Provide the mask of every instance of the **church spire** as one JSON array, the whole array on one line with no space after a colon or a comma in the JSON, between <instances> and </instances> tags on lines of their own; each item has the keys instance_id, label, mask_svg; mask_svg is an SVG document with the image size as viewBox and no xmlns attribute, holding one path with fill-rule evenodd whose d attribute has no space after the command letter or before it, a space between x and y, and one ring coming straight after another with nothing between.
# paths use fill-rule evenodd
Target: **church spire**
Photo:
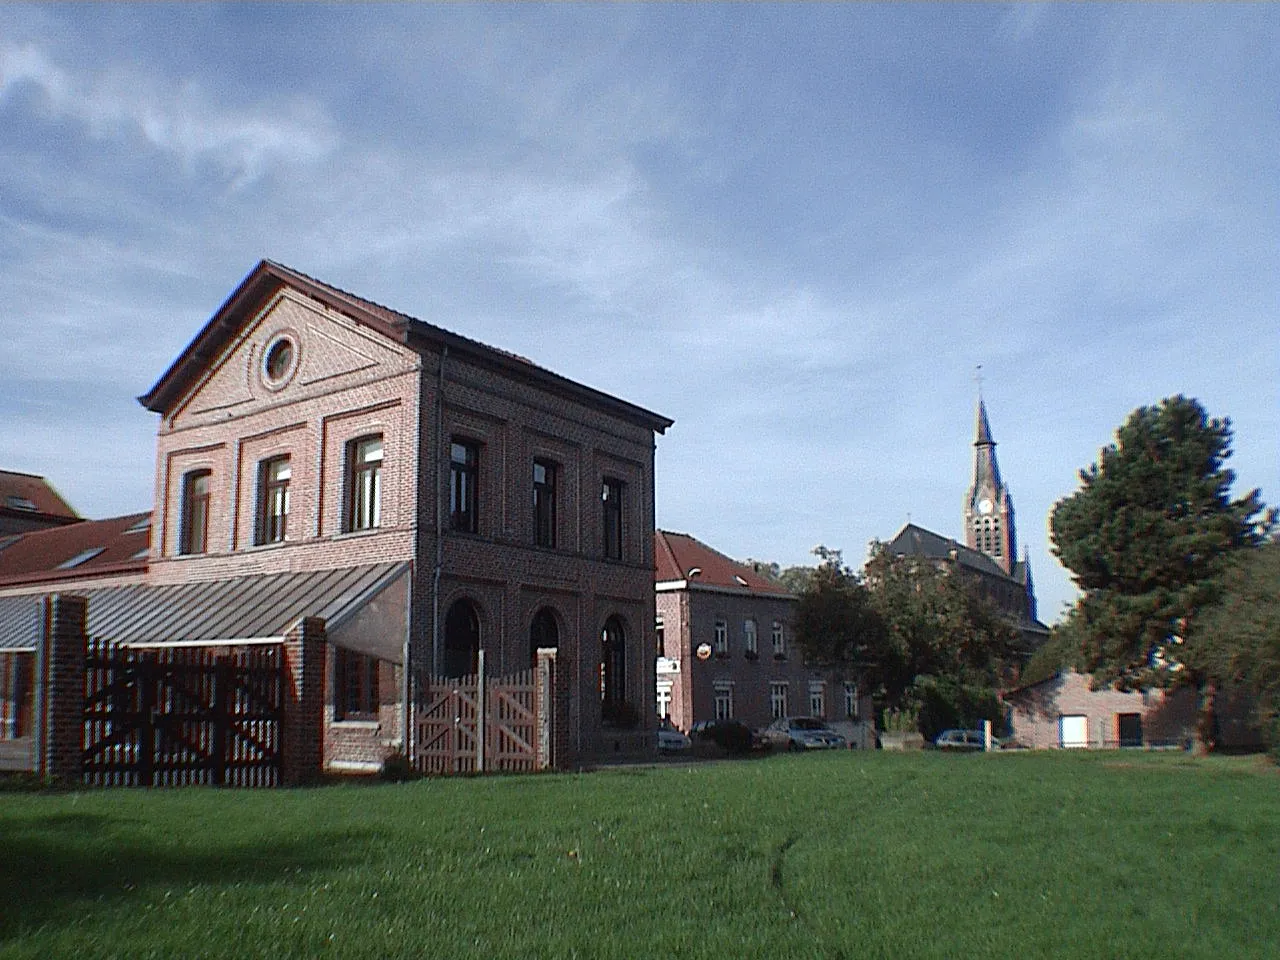
<instances>
[{"instance_id":1,"label":"church spire","mask_svg":"<svg viewBox=\"0 0 1280 960\"><path fill-rule=\"evenodd\" d=\"M1011 573L1017 558L1012 503L1007 489L1001 479L987 411L979 386L976 420L976 431L973 479L965 501L964 518L967 546L991 557L1007 574Z\"/></svg>"}]
</instances>

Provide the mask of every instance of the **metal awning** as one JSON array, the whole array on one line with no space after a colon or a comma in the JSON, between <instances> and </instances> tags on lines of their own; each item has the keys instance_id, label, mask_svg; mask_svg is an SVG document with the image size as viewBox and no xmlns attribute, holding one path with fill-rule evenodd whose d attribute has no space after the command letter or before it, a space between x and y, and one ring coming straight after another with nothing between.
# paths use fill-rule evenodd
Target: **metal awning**
<instances>
[{"instance_id":1,"label":"metal awning","mask_svg":"<svg viewBox=\"0 0 1280 960\"><path fill-rule=\"evenodd\" d=\"M62 591L88 597L88 636L134 646L205 645L278 641L301 617L323 617L330 635L359 620L361 612L393 584L401 589L391 592L398 597L407 589L409 562L398 562L315 571L254 575L220 580L161 585L137 584L79 589L0 597L0 651L35 650L41 639L43 598ZM400 660L398 649L404 638L402 614L397 637L388 636L377 645Z\"/></svg>"}]
</instances>

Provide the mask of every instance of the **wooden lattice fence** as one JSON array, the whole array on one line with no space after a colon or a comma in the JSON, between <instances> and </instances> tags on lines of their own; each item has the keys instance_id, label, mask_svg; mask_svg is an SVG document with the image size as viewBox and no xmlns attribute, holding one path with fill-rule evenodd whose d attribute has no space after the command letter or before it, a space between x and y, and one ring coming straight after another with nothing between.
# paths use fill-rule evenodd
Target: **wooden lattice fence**
<instances>
[{"instance_id":1,"label":"wooden lattice fence","mask_svg":"<svg viewBox=\"0 0 1280 960\"><path fill-rule=\"evenodd\" d=\"M283 652L278 644L232 649L198 648L137 649L91 640L86 651L83 773L85 782L94 785L174 785L203 784L268 787L279 783L281 766L281 721L284 687Z\"/></svg>"},{"instance_id":2,"label":"wooden lattice fence","mask_svg":"<svg viewBox=\"0 0 1280 960\"><path fill-rule=\"evenodd\" d=\"M451 774L500 771L510 772L538 770L536 698L536 671L531 669L513 675L485 680L482 686L477 675L456 678L426 677L419 684L419 700L415 714L416 733L415 765L420 771L430 774Z\"/></svg>"}]
</instances>

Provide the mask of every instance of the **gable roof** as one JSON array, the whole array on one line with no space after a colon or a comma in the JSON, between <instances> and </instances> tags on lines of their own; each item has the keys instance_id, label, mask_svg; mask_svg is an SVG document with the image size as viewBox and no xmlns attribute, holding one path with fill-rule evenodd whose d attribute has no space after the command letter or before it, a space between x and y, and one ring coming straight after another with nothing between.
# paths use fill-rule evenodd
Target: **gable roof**
<instances>
[{"instance_id":1,"label":"gable roof","mask_svg":"<svg viewBox=\"0 0 1280 960\"><path fill-rule=\"evenodd\" d=\"M446 348L483 366L492 367L556 393L661 433L674 423L670 419L542 368L522 357L470 339L353 294L275 262L263 259L247 276L148 392L137 399L141 404L156 413L165 413L272 295L287 286L414 350Z\"/></svg>"},{"instance_id":2,"label":"gable roof","mask_svg":"<svg viewBox=\"0 0 1280 960\"><path fill-rule=\"evenodd\" d=\"M684 588L764 595L785 598L793 596L786 588L754 570L751 566L734 560L687 534L657 530L654 535L655 581L674 589Z\"/></svg>"},{"instance_id":3,"label":"gable roof","mask_svg":"<svg viewBox=\"0 0 1280 960\"><path fill-rule=\"evenodd\" d=\"M84 520L63 526L0 538L0 585L15 585L57 581L146 570L147 557L137 555L149 547L151 512L147 511L101 520Z\"/></svg>"},{"instance_id":4,"label":"gable roof","mask_svg":"<svg viewBox=\"0 0 1280 960\"><path fill-rule=\"evenodd\" d=\"M78 515L44 477L20 472L0 469L0 513L16 516L38 518L45 521L64 522L70 523L80 519Z\"/></svg>"}]
</instances>

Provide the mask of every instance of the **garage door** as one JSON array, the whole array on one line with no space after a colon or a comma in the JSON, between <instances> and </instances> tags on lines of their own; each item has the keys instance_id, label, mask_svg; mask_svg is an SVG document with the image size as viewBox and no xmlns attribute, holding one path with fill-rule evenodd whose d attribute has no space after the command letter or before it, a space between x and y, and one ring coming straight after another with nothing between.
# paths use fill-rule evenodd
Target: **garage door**
<instances>
[{"instance_id":1,"label":"garage door","mask_svg":"<svg viewBox=\"0 0 1280 960\"><path fill-rule=\"evenodd\" d=\"M1083 748L1088 746L1088 730L1087 717L1082 715L1062 715L1060 719L1060 747L1067 748Z\"/></svg>"}]
</instances>

